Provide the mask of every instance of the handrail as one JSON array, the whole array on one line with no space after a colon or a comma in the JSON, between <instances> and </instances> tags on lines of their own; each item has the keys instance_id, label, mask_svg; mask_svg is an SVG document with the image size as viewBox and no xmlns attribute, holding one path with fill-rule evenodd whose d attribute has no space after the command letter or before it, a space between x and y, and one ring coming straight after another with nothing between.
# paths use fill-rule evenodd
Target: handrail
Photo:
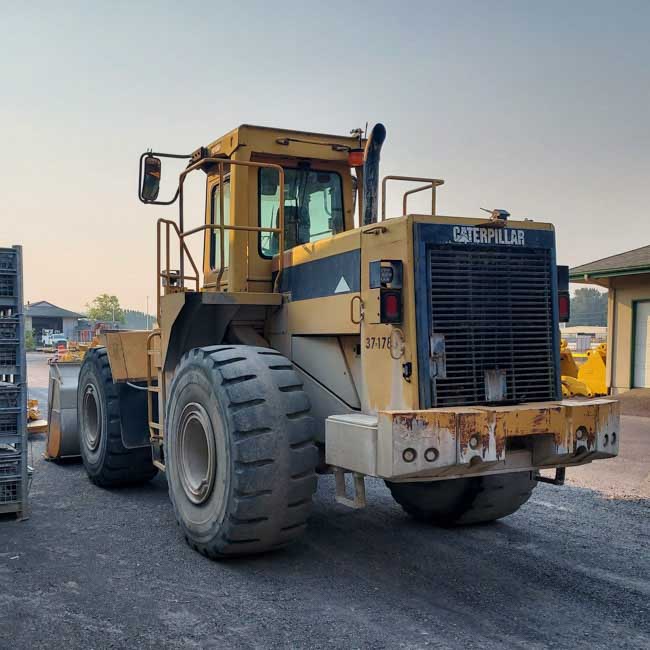
<instances>
[{"instance_id":1,"label":"handrail","mask_svg":"<svg viewBox=\"0 0 650 650\"><path fill-rule=\"evenodd\" d=\"M200 275L197 267L181 235L182 234L176 222L162 218L157 219L157 258L156 262L157 266L156 271L157 282L156 301L156 312L159 325L161 321L161 310L160 303L161 293L160 281L164 278L171 279L170 256L170 227L172 227L179 238L181 244L181 248L186 254L195 274L194 276L186 276L182 273L175 277L179 282L178 288L184 287L184 280L195 281L195 290L199 292ZM165 227L165 250L166 250L164 271L161 267L161 227L164 223Z\"/></svg>"},{"instance_id":2,"label":"handrail","mask_svg":"<svg viewBox=\"0 0 650 650\"><path fill-rule=\"evenodd\" d=\"M444 180L440 179L419 177L415 177L392 175L387 175L382 180L382 214L381 219L383 222L386 218L386 187L389 180L412 182L423 182L427 184L418 188L406 191L403 196L403 212L402 216L406 216L407 212L407 200L409 195L426 190L431 189L432 193L432 216L436 215L436 187L444 184Z\"/></svg>"},{"instance_id":3,"label":"handrail","mask_svg":"<svg viewBox=\"0 0 650 650\"><path fill-rule=\"evenodd\" d=\"M433 190L435 186L433 184L429 184L404 192L403 199L403 216L407 215L407 204L408 196L426 190L431 189ZM432 191L432 215L435 215L436 202L435 199L436 198L435 191Z\"/></svg>"},{"instance_id":4,"label":"handrail","mask_svg":"<svg viewBox=\"0 0 650 650\"><path fill-rule=\"evenodd\" d=\"M220 224L204 224L184 232L180 234L181 239L196 233L209 230L212 231L219 230L221 234L221 254L223 260L223 230L229 230L251 232L264 232L277 233L283 240L283 230L278 227L242 226L218 223ZM222 262L215 284L217 290L220 290L221 284L221 276L225 268ZM274 291L277 289L279 278L283 268L283 264L279 261L278 273L274 282Z\"/></svg>"},{"instance_id":5,"label":"handrail","mask_svg":"<svg viewBox=\"0 0 650 650\"><path fill-rule=\"evenodd\" d=\"M179 248L180 266L179 273L175 278L179 281L178 288L183 289L185 285L185 280L194 281L198 293L200 282L200 273L185 242L185 238L198 232L219 230L220 236L220 267L217 274L216 285L217 292L221 289L221 282L225 269L224 231L228 230L241 231L278 233L278 271L274 284L274 292L279 285L279 280L284 267L284 169L277 164L208 157L200 160L184 169L179 176L179 220L178 225L173 221L161 218L157 223L157 314L159 324L161 315L160 310L160 280L164 277L171 278L170 259L170 227L173 227L179 239ZM224 224L224 191L219 191L219 224L203 224L187 231L183 230L184 215L183 208L183 187L186 176L191 172L207 165L219 165L219 187L223 188L225 165L238 165L251 168L269 168L278 170L279 180L279 210L277 227L247 226ZM161 224L166 225L166 237L165 272L161 267ZM185 275L184 264L186 254L195 275Z\"/></svg>"},{"instance_id":6,"label":"handrail","mask_svg":"<svg viewBox=\"0 0 650 650\"><path fill-rule=\"evenodd\" d=\"M160 421L154 420L153 407L153 386L152 382L153 378L152 371L152 353L154 349L151 344L155 337L161 337L161 332L159 328L151 332L147 337L146 341L147 367L147 414L149 434L151 442L155 438L162 438L162 430L157 434L153 433L156 424L160 425ZM164 400L164 372L161 372L162 386L158 384L159 400Z\"/></svg>"}]
</instances>

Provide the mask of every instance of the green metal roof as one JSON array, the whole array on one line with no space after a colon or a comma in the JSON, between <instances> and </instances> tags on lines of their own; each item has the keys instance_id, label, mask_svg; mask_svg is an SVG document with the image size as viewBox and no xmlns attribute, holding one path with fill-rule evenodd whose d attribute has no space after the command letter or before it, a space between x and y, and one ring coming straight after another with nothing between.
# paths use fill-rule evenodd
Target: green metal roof
<instances>
[{"instance_id":1,"label":"green metal roof","mask_svg":"<svg viewBox=\"0 0 650 650\"><path fill-rule=\"evenodd\" d=\"M570 269L570 279L579 281L584 280L586 276L593 279L612 277L624 275L632 275L646 273L650 273L650 246L645 246L605 258L579 266Z\"/></svg>"}]
</instances>

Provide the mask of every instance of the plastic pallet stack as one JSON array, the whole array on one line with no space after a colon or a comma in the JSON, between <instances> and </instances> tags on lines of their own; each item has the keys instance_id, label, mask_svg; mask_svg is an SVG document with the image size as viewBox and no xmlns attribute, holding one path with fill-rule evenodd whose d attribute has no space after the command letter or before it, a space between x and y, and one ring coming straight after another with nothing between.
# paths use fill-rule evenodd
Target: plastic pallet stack
<instances>
[{"instance_id":1,"label":"plastic pallet stack","mask_svg":"<svg viewBox=\"0 0 650 650\"><path fill-rule=\"evenodd\" d=\"M26 430L27 383L23 309L22 249L19 245L11 248L0 248L0 513L15 513L23 519L28 513L27 497L28 493L29 469L27 465L27 435Z\"/></svg>"}]
</instances>

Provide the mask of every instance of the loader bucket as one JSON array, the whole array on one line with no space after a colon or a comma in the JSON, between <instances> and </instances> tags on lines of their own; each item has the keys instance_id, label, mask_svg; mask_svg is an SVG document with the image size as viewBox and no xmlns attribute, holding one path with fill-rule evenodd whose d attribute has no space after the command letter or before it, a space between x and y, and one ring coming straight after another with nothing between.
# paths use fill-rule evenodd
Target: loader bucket
<instances>
[{"instance_id":1,"label":"loader bucket","mask_svg":"<svg viewBox=\"0 0 650 650\"><path fill-rule=\"evenodd\" d=\"M606 366L607 348L606 344L602 344L596 349L592 349L587 352L587 359L584 364L580 366L578 373L578 379L586 384L594 395L607 395L608 391L606 381Z\"/></svg>"},{"instance_id":2,"label":"loader bucket","mask_svg":"<svg viewBox=\"0 0 650 650\"><path fill-rule=\"evenodd\" d=\"M46 447L46 457L53 460L80 456L78 423L77 418L77 390L81 361L68 361L66 362L53 362L50 366L48 394L48 418L49 426Z\"/></svg>"},{"instance_id":3,"label":"loader bucket","mask_svg":"<svg viewBox=\"0 0 650 650\"><path fill-rule=\"evenodd\" d=\"M561 375L576 378L578 377L578 368L571 350L569 348L566 340L562 339L560 347L560 367Z\"/></svg>"}]
</instances>

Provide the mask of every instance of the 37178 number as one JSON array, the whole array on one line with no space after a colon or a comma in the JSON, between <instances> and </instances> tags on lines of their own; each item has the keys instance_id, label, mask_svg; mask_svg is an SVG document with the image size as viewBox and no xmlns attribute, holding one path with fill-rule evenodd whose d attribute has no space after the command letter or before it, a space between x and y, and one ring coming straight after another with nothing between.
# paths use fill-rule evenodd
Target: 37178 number
<instances>
[{"instance_id":1,"label":"37178 number","mask_svg":"<svg viewBox=\"0 0 650 650\"><path fill-rule=\"evenodd\" d=\"M372 349L381 349L390 350L390 336L381 336L379 337L365 337L365 348L369 350Z\"/></svg>"}]
</instances>

